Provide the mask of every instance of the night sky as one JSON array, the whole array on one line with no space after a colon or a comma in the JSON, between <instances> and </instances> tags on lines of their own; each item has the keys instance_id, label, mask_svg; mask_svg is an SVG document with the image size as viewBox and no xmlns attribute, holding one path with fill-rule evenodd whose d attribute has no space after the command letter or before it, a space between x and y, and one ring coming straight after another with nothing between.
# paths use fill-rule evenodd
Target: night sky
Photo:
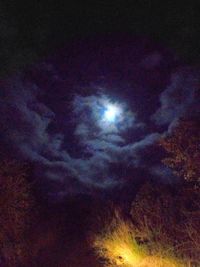
<instances>
[{"instance_id":1,"label":"night sky","mask_svg":"<svg viewBox=\"0 0 200 267\"><path fill-rule=\"evenodd\" d=\"M74 1L1 1L0 6L1 85L0 94L0 144L4 154L33 164L32 176L37 188L44 197L52 201L61 201L68 196L81 194L103 196L108 195L114 197L119 190L127 190L148 179L158 180L164 183L170 183L176 180L169 169L160 163L162 152L156 142L175 126L180 117L198 114L198 105L197 92L199 88L199 62L200 48L198 11L200 1L175 2L156 5L154 1L85 1L81 4ZM106 115L111 107L117 112L111 117Z\"/></svg>"}]
</instances>

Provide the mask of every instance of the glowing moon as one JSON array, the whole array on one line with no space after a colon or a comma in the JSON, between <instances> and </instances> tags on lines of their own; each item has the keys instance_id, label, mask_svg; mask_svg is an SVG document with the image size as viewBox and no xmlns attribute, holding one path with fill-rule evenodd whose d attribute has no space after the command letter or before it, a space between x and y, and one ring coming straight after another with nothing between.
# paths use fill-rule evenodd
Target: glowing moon
<instances>
[{"instance_id":1,"label":"glowing moon","mask_svg":"<svg viewBox=\"0 0 200 267\"><path fill-rule=\"evenodd\" d=\"M104 119L109 122L112 123L114 123L119 115L121 114L121 110L117 105L109 104L106 108L105 112L104 113Z\"/></svg>"}]
</instances>

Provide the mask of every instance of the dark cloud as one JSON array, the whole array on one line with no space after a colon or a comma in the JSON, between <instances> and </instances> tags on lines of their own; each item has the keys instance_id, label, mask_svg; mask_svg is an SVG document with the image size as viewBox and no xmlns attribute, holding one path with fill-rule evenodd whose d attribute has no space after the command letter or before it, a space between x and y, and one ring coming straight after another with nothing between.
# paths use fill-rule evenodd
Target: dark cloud
<instances>
[{"instance_id":1,"label":"dark cloud","mask_svg":"<svg viewBox=\"0 0 200 267\"><path fill-rule=\"evenodd\" d=\"M1 88L1 103L0 107L1 111L1 121L2 137L3 141L8 142L14 146L14 148L24 156L33 160L37 160L39 159L45 162L46 160L39 152L42 147L47 145L49 141L49 137L46 130L50 122L54 116L53 112L44 105L37 100L37 87L33 84L25 83L18 75L10 81L3 84Z\"/></svg>"},{"instance_id":2,"label":"dark cloud","mask_svg":"<svg viewBox=\"0 0 200 267\"><path fill-rule=\"evenodd\" d=\"M186 67L184 68L180 68L175 71L177 72L172 73L170 83L165 90L160 94L160 100L161 106L151 118L159 125L169 125L169 130L178 120L178 119L184 116L189 116L193 115L199 111L199 100L197 94L198 94L200 78L200 72L193 68Z\"/></svg>"}]
</instances>

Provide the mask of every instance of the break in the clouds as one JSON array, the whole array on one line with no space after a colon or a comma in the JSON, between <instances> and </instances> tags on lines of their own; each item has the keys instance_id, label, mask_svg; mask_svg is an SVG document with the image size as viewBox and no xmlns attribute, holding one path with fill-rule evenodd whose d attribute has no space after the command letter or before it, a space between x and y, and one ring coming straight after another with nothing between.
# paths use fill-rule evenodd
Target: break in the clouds
<instances>
[{"instance_id":1,"label":"break in the clouds","mask_svg":"<svg viewBox=\"0 0 200 267\"><path fill-rule=\"evenodd\" d=\"M199 82L199 72L193 68L178 68L170 70L164 54L160 51L146 51L145 42L143 52L142 45L129 46L129 50L116 48L101 50L94 59L94 53L79 56L62 63L63 57L59 61L41 65L27 75L19 74L1 83L0 100L0 109L1 145L7 153L19 158L28 160L34 164L34 177L45 188L45 192L61 198L67 194L74 194L79 192L90 193L120 186L127 182L127 177L133 181L137 178L139 170L143 169L148 177L162 175L162 179L168 180L170 174L160 164L160 160L155 143L180 117L186 114L193 114L197 112L198 101L196 96ZM103 73L103 83L99 80ZM110 63L111 56L114 63Z\"/></svg>"},{"instance_id":2,"label":"break in the clouds","mask_svg":"<svg viewBox=\"0 0 200 267\"><path fill-rule=\"evenodd\" d=\"M122 133L130 128L134 127L138 127L138 123L136 121L135 116L128 108L125 103L120 103L112 99L105 95L94 95L92 96L75 96L73 103L73 112L76 117L77 125L75 130L75 134L79 136L82 141L86 141L95 138L110 142L125 142L122 137Z\"/></svg>"}]
</instances>

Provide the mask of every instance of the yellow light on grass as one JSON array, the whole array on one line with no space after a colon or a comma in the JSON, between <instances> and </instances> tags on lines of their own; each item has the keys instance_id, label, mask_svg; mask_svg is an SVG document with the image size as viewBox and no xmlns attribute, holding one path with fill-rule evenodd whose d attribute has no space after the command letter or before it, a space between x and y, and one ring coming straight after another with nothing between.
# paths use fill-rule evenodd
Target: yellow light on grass
<instances>
[{"instance_id":1,"label":"yellow light on grass","mask_svg":"<svg viewBox=\"0 0 200 267\"><path fill-rule=\"evenodd\" d=\"M99 256L107 260L108 264L106 266L112 266L135 267L185 267L185 265L176 258L172 257L166 255L161 251L155 255L150 255L149 250L144 245L140 245L136 242L135 235L135 231L132 227L131 223L124 221L117 212L115 215L116 216L113 220L101 234L96 235L93 242L93 246Z\"/></svg>"},{"instance_id":2,"label":"yellow light on grass","mask_svg":"<svg viewBox=\"0 0 200 267\"><path fill-rule=\"evenodd\" d=\"M119 266L123 264L129 265L132 266L134 264L138 264L140 263L142 259L141 255L134 253L128 246L124 245L121 245L116 247L115 251L113 251L113 256L115 256L116 262Z\"/></svg>"},{"instance_id":3,"label":"yellow light on grass","mask_svg":"<svg viewBox=\"0 0 200 267\"><path fill-rule=\"evenodd\" d=\"M112 221L112 229L106 229L106 233L96 237L93 245L100 256L105 258L114 264L118 266L135 266L139 264L142 260L145 254L144 250L138 245L132 235L133 231L130 224L124 221L117 214L117 220Z\"/></svg>"}]
</instances>

